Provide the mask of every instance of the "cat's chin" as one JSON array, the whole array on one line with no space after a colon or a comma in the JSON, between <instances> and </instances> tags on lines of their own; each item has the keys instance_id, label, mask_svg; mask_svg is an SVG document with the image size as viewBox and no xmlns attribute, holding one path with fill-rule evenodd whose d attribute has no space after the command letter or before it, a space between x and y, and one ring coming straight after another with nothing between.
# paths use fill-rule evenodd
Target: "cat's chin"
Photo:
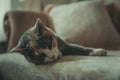
<instances>
[{"instance_id":1,"label":"cat's chin","mask_svg":"<svg viewBox=\"0 0 120 80\"><path fill-rule=\"evenodd\" d=\"M48 57L45 57L43 61L40 61L36 59L32 59L28 57L25 58L28 60L28 61L37 65L42 65L50 63L56 61L58 59L52 59Z\"/></svg>"},{"instance_id":2,"label":"cat's chin","mask_svg":"<svg viewBox=\"0 0 120 80\"><path fill-rule=\"evenodd\" d=\"M52 59L48 57L46 57L44 61L46 63L56 61L58 59Z\"/></svg>"}]
</instances>

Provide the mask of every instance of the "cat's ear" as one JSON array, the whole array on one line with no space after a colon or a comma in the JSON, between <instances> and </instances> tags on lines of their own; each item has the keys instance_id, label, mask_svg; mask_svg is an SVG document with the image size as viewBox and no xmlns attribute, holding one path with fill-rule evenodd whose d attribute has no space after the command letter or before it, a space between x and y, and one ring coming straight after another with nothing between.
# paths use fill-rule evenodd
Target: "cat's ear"
<instances>
[{"instance_id":1,"label":"cat's ear","mask_svg":"<svg viewBox=\"0 0 120 80\"><path fill-rule=\"evenodd\" d=\"M45 29L45 26L42 21L38 18L36 21L35 27L35 31L39 34L41 35Z\"/></svg>"},{"instance_id":2,"label":"cat's ear","mask_svg":"<svg viewBox=\"0 0 120 80\"><path fill-rule=\"evenodd\" d=\"M14 48L9 51L11 52L22 52L22 49L17 47L14 47Z\"/></svg>"}]
</instances>

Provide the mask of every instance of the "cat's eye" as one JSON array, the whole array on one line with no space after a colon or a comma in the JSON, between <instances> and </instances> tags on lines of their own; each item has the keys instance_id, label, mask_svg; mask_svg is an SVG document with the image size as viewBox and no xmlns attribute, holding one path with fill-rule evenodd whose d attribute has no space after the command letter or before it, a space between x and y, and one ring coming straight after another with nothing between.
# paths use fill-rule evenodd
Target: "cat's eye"
<instances>
[{"instance_id":1,"label":"cat's eye","mask_svg":"<svg viewBox=\"0 0 120 80\"><path fill-rule=\"evenodd\" d=\"M36 40L39 47L42 48L46 48L47 47L47 43L45 41L41 40Z\"/></svg>"},{"instance_id":2,"label":"cat's eye","mask_svg":"<svg viewBox=\"0 0 120 80\"><path fill-rule=\"evenodd\" d=\"M36 34L37 37L39 37L39 34Z\"/></svg>"},{"instance_id":3,"label":"cat's eye","mask_svg":"<svg viewBox=\"0 0 120 80\"><path fill-rule=\"evenodd\" d=\"M54 38L56 38L56 35L51 36Z\"/></svg>"},{"instance_id":4,"label":"cat's eye","mask_svg":"<svg viewBox=\"0 0 120 80\"><path fill-rule=\"evenodd\" d=\"M35 34L37 40L38 38L39 40L40 36L39 34Z\"/></svg>"},{"instance_id":5,"label":"cat's eye","mask_svg":"<svg viewBox=\"0 0 120 80\"><path fill-rule=\"evenodd\" d=\"M38 39L36 41L39 47L42 48L47 48L51 49L52 47L52 42L54 37L55 39L55 36L53 35L46 35L42 36Z\"/></svg>"}]
</instances>

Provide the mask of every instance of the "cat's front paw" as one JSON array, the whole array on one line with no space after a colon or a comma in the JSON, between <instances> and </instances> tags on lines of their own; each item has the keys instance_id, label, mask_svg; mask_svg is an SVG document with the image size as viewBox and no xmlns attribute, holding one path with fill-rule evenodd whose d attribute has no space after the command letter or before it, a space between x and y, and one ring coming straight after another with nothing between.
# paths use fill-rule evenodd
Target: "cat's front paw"
<instances>
[{"instance_id":1,"label":"cat's front paw","mask_svg":"<svg viewBox=\"0 0 120 80\"><path fill-rule=\"evenodd\" d=\"M107 55L107 51L105 49L97 48L99 49L95 49L88 55L93 56L106 56Z\"/></svg>"}]
</instances>

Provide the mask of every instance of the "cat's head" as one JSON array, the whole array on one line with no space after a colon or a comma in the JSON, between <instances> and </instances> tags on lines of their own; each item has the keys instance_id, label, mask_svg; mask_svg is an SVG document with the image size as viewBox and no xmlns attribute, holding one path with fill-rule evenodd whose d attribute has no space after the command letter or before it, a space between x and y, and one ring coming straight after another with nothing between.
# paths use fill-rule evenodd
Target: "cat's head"
<instances>
[{"instance_id":1,"label":"cat's head","mask_svg":"<svg viewBox=\"0 0 120 80\"><path fill-rule=\"evenodd\" d=\"M27 59L36 64L40 64L49 62L54 61L61 57L62 55L60 51L58 49L57 40L55 35L53 31L44 25L40 19L38 18L34 26L25 32L20 39L16 47L15 47L10 51L13 52L19 52L23 54Z\"/></svg>"}]
</instances>

